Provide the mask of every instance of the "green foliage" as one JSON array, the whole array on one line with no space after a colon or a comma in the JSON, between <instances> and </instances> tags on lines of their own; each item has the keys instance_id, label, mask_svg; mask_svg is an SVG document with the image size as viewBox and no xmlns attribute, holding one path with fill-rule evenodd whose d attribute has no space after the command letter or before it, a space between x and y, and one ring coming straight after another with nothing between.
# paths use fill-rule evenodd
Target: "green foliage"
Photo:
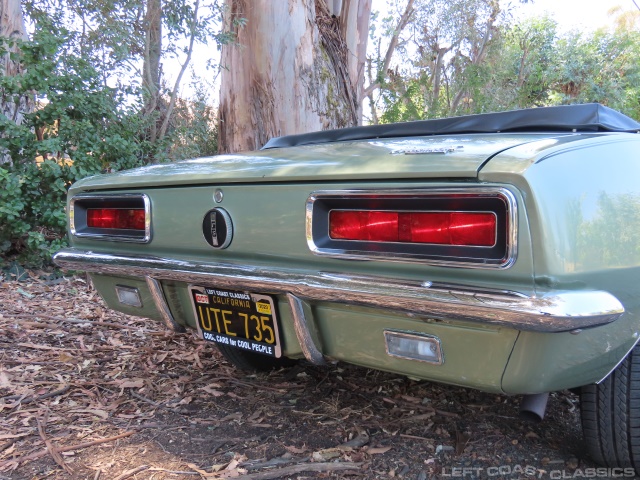
<instances>
[{"instance_id":1,"label":"green foliage","mask_svg":"<svg viewBox=\"0 0 640 480\"><path fill-rule=\"evenodd\" d=\"M12 53L12 58L21 64L22 72L14 76L0 76L0 95L16 104L26 97L34 96L38 106L33 112L25 114L22 123L18 124L4 114L0 114L0 155L5 161L0 166L0 253L7 258L17 255L20 261L33 267L48 261L51 253L63 246L66 226L64 208L67 188L75 181L86 176L141 165L150 147L139 139L140 119L134 107L125 103L126 91L107 87L101 82L99 72L87 61L67 52L64 48L70 34L63 30L56 30L51 23L44 23L35 31L32 42L18 41L19 53ZM13 45L6 39L1 39L0 54L4 54Z\"/></svg>"},{"instance_id":2,"label":"green foliage","mask_svg":"<svg viewBox=\"0 0 640 480\"><path fill-rule=\"evenodd\" d=\"M216 155L218 150L217 111L211 105L207 85L195 84L193 86L195 93L194 98L188 101L181 99L177 102L172 119L170 132L167 138L169 141L164 149L157 152L156 157L159 161L172 161L182 159Z\"/></svg>"},{"instance_id":3,"label":"green foliage","mask_svg":"<svg viewBox=\"0 0 640 480\"><path fill-rule=\"evenodd\" d=\"M551 102L567 104L572 103L598 102L619 110L635 118L640 118L640 33L636 30L626 30L620 29L613 32L599 31L592 35L583 35L574 33L560 40L557 45L557 64L550 74L554 81L553 89L549 96Z\"/></svg>"},{"instance_id":4,"label":"green foliage","mask_svg":"<svg viewBox=\"0 0 640 480\"><path fill-rule=\"evenodd\" d=\"M547 17L532 18L518 23L511 22L509 4L495 0L416 0L414 14L400 42L399 54L406 59L399 67L380 72L382 57L380 53L381 38L390 34L387 30L372 41L379 51L368 62L377 69L369 74L372 83L380 83L378 105L382 105L379 117L381 122L403 121L552 105L597 102L618 110L636 119L640 117L640 15L635 12L619 12L617 28L586 33L573 32L560 35L555 21ZM391 22L383 20L380 24L383 28Z\"/></svg>"},{"instance_id":5,"label":"green foliage","mask_svg":"<svg viewBox=\"0 0 640 480\"><path fill-rule=\"evenodd\" d=\"M0 167L0 183L6 188L0 189L0 253L6 254L19 253L20 264L35 267L47 261L54 252L66 244L64 236L66 221L64 211L59 206L65 199L67 187L64 178L70 179L68 172L61 172L62 168L56 163L48 160L40 164L25 164L18 167Z\"/></svg>"},{"instance_id":6,"label":"green foliage","mask_svg":"<svg viewBox=\"0 0 640 480\"><path fill-rule=\"evenodd\" d=\"M484 94L481 98L487 109L493 111L546 105L552 80L549 73L556 60L555 56L557 35L557 22L545 16L523 21L504 30L500 41L495 47L488 64L490 71L487 77L487 82L472 93L473 97Z\"/></svg>"},{"instance_id":7,"label":"green foliage","mask_svg":"<svg viewBox=\"0 0 640 480\"><path fill-rule=\"evenodd\" d=\"M66 192L73 182L90 175L111 172L157 162L170 161L217 153L216 113L203 89L197 89L194 100L175 99L176 109L167 108L175 91L162 82L154 110L146 109L148 98L142 88L141 67L146 57L149 26L145 14L149 7L148 0L108 0L90 3L73 0L25 0L22 7L33 30L31 41L25 42L0 39L0 56L9 55L20 67L18 75L0 77L0 126L0 264L17 261L25 265L36 266L49 262L51 254L65 243L66 224L64 211ZM220 31L221 9L215 1L200 5L188 0L162 1L163 45L162 58L166 63L177 58L182 64L185 54L183 40L192 34L198 43L227 43L234 39L229 32ZM150 138L148 132L157 128L167 116L169 120L165 135ZM17 109L24 113L22 121L15 121Z\"/></svg>"},{"instance_id":8,"label":"green foliage","mask_svg":"<svg viewBox=\"0 0 640 480\"><path fill-rule=\"evenodd\" d=\"M426 89L428 85L423 75L417 78L409 80L396 91L391 89L386 93L385 100L388 106L381 117L381 122L386 123L429 118L434 118L429 115L427 107L428 95L426 95Z\"/></svg>"},{"instance_id":9,"label":"green foliage","mask_svg":"<svg viewBox=\"0 0 640 480\"><path fill-rule=\"evenodd\" d=\"M459 114L472 113L483 107L479 97L491 98L483 88L494 73L487 60L493 57L502 35L497 25L508 17L508 11L503 10L497 0L417 0L404 37L400 42L402 54L406 59L404 70L392 72L379 72L389 79L381 84L381 98L385 108L380 121L385 122L435 118L449 116L455 112ZM380 67L380 58L373 62Z\"/></svg>"}]
</instances>

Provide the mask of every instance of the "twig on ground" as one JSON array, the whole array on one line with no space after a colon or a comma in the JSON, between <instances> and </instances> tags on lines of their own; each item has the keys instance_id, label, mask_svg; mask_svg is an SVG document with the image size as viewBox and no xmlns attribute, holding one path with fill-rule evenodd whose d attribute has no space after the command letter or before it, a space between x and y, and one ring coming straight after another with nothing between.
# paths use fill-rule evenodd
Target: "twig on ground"
<instances>
[{"instance_id":1,"label":"twig on ground","mask_svg":"<svg viewBox=\"0 0 640 480\"><path fill-rule=\"evenodd\" d=\"M435 413L438 415L445 416L453 418L460 418L460 415L456 413L444 411L443 410L435 409Z\"/></svg>"},{"instance_id":2,"label":"twig on ground","mask_svg":"<svg viewBox=\"0 0 640 480\"><path fill-rule=\"evenodd\" d=\"M150 466L146 465L142 465L131 470L123 472L122 474L114 478L114 480L123 480L129 478L142 471L146 470L150 468Z\"/></svg>"},{"instance_id":3,"label":"twig on ground","mask_svg":"<svg viewBox=\"0 0 640 480\"><path fill-rule=\"evenodd\" d=\"M96 321L87 319L81 319L65 318L41 314L12 313L7 313L8 316L16 318L44 318L60 322L79 324L89 324L97 326L102 326L130 330L140 330L140 327L137 327L109 322Z\"/></svg>"},{"instance_id":4,"label":"twig on ground","mask_svg":"<svg viewBox=\"0 0 640 480\"><path fill-rule=\"evenodd\" d=\"M6 442L2 445L0 445L0 453L6 450L14 444L20 439L18 438L13 438Z\"/></svg>"},{"instance_id":5,"label":"twig on ground","mask_svg":"<svg viewBox=\"0 0 640 480\"><path fill-rule=\"evenodd\" d=\"M1 398L4 400L19 400L16 406L20 404L26 404L34 402L38 402L42 400L64 394L70 389L70 385L68 385L60 389L37 396L30 396L19 399L23 396L19 395L13 395Z\"/></svg>"},{"instance_id":6,"label":"twig on ground","mask_svg":"<svg viewBox=\"0 0 640 480\"><path fill-rule=\"evenodd\" d=\"M298 464L299 463L309 461L310 457L300 458L289 458L275 457L270 460L266 461L248 461L240 463L238 466L247 470L256 470L269 467L273 467L283 465L294 463Z\"/></svg>"},{"instance_id":7,"label":"twig on ground","mask_svg":"<svg viewBox=\"0 0 640 480\"><path fill-rule=\"evenodd\" d=\"M46 435L44 426L40 419L37 419L37 424L38 432L45 445L47 450L49 454L57 464L65 470L69 474L71 475L75 472L66 463L60 454L58 450L48 438ZM45 424L46 422L46 416L45 418Z\"/></svg>"},{"instance_id":8,"label":"twig on ground","mask_svg":"<svg viewBox=\"0 0 640 480\"><path fill-rule=\"evenodd\" d=\"M208 379L214 381L219 380L226 381L240 385L259 389L272 391L280 393L289 389L304 388L304 386L293 385L286 387L276 388L278 387L271 387L263 384L259 384L242 381L235 378L231 376L223 375L217 375L213 378Z\"/></svg>"},{"instance_id":9,"label":"twig on ground","mask_svg":"<svg viewBox=\"0 0 640 480\"><path fill-rule=\"evenodd\" d=\"M174 413L182 415L189 415L193 412L191 412L184 410L173 408L167 406L163 403L155 402L155 401L134 392L129 389L129 394L135 398L158 408L161 408Z\"/></svg>"},{"instance_id":10,"label":"twig on ground","mask_svg":"<svg viewBox=\"0 0 640 480\"><path fill-rule=\"evenodd\" d=\"M345 462L325 462L323 463L310 463L293 465L264 472L242 475L235 477L238 480L265 480L283 478L295 474L305 472L324 472L333 471L356 470L363 464L361 463Z\"/></svg>"},{"instance_id":11,"label":"twig on ground","mask_svg":"<svg viewBox=\"0 0 640 480\"><path fill-rule=\"evenodd\" d=\"M184 475L199 476L200 474L196 472L167 470L163 468L157 467L152 467L148 469L151 472L162 472L174 475Z\"/></svg>"},{"instance_id":12,"label":"twig on ground","mask_svg":"<svg viewBox=\"0 0 640 480\"><path fill-rule=\"evenodd\" d=\"M75 445L57 448L57 452L61 453L63 452L84 449L96 445L118 440L132 435L136 433L135 431L130 431L122 434L110 437L104 438ZM10 465L22 463L40 458L48 453L48 449L46 449L21 457L13 458L0 463L0 469Z\"/></svg>"}]
</instances>

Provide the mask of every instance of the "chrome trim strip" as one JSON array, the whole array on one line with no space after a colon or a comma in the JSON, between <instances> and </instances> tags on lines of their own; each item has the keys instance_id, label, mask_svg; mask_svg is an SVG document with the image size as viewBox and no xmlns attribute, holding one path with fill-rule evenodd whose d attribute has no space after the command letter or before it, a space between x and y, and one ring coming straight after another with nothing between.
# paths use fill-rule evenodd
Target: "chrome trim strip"
<instances>
[{"instance_id":1,"label":"chrome trim strip","mask_svg":"<svg viewBox=\"0 0 640 480\"><path fill-rule=\"evenodd\" d=\"M307 199L306 208L306 234L308 247L314 255L353 260L367 260L401 262L412 262L438 266L459 267L481 269L505 269L511 267L517 258L517 251L518 209L516 199L512 192L502 187L470 186L468 187L422 189L384 190L326 190L313 192ZM497 195L503 198L507 206L508 229L507 250L505 258L499 263L484 263L433 259L411 254L400 254L388 252L377 252L350 250L327 249L318 247L313 240L312 229L312 221L313 205L316 200L325 197L344 197L385 196L418 197L422 195L451 195L453 194Z\"/></svg>"},{"instance_id":2,"label":"chrome trim strip","mask_svg":"<svg viewBox=\"0 0 640 480\"><path fill-rule=\"evenodd\" d=\"M155 305L161 316L166 327L178 333L182 333L185 332L185 328L176 322L170 310L160 283L158 280L146 275L145 279Z\"/></svg>"},{"instance_id":3,"label":"chrome trim strip","mask_svg":"<svg viewBox=\"0 0 640 480\"><path fill-rule=\"evenodd\" d=\"M294 322L294 328L297 338L306 360L315 365L323 365L326 363L322 353L315 344L311 335L304 309L303 303L299 298L289 292L287 296L292 313Z\"/></svg>"},{"instance_id":4,"label":"chrome trim strip","mask_svg":"<svg viewBox=\"0 0 640 480\"><path fill-rule=\"evenodd\" d=\"M145 194L140 193L122 194L114 194L102 193L100 194L79 194L72 197L69 204L69 227L71 235L81 238L90 238L96 240L133 243L150 243L152 234L151 229L151 203L149 197ZM131 198L142 198L145 212L145 230L144 237L140 238L134 237L106 235L105 234L85 233L78 232L75 226L75 204L77 200L88 199L128 199Z\"/></svg>"},{"instance_id":5,"label":"chrome trim strip","mask_svg":"<svg viewBox=\"0 0 640 480\"><path fill-rule=\"evenodd\" d=\"M368 276L354 276L326 273L312 273L287 269L253 267L244 265L187 261L147 256L119 255L69 248L60 251L54 255L54 262L62 268L114 275L178 281L179 282L214 285L234 289L244 289L267 294L291 294L301 299L372 307L415 314L437 319L478 322L523 330L546 332L568 331L610 323L624 314L624 307L612 294L602 291L554 291L535 296L528 296L518 293L477 289L472 286L442 287L421 281Z\"/></svg>"}]
</instances>

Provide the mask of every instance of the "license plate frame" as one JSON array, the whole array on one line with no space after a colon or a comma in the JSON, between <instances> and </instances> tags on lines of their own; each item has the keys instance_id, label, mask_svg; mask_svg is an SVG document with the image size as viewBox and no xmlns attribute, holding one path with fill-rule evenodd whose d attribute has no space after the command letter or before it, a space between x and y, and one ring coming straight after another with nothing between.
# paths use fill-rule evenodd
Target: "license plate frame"
<instances>
[{"instance_id":1,"label":"license plate frame","mask_svg":"<svg viewBox=\"0 0 640 480\"><path fill-rule=\"evenodd\" d=\"M233 290L211 286L189 285L189 293L199 337L206 341L276 358L280 358L282 354L277 306L273 296L265 294L246 291Z\"/></svg>"}]
</instances>

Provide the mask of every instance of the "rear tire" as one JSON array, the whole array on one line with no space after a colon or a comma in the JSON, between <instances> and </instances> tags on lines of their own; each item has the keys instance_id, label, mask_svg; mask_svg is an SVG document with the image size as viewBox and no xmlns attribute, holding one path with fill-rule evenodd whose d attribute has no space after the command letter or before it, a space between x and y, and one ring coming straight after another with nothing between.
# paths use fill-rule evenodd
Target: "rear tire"
<instances>
[{"instance_id":1,"label":"rear tire","mask_svg":"<svg viewBox=\"0 0 640 480\"><path fill-rule=\"evenodd\" d=\"M640 347L636 347L618 367L601 384L584 386L581 390L581 413L583 433L588 452L597 463L610 468L633 468L640 476Z\"/></svg>"},{"instance_id":2,"label":"rear tire","mask_svg":"<svg viewBox=\"0 0 640 480\"><path fill-rule=\"evenodd\" d=\"M247 372L268 371L280 368L290 367L296 364L296 360L285 357L276 358L253 352L245 351L225 345L218 344L217 347L225 358L229 362L239 369Z\"/></svg>"}]
</instances>

